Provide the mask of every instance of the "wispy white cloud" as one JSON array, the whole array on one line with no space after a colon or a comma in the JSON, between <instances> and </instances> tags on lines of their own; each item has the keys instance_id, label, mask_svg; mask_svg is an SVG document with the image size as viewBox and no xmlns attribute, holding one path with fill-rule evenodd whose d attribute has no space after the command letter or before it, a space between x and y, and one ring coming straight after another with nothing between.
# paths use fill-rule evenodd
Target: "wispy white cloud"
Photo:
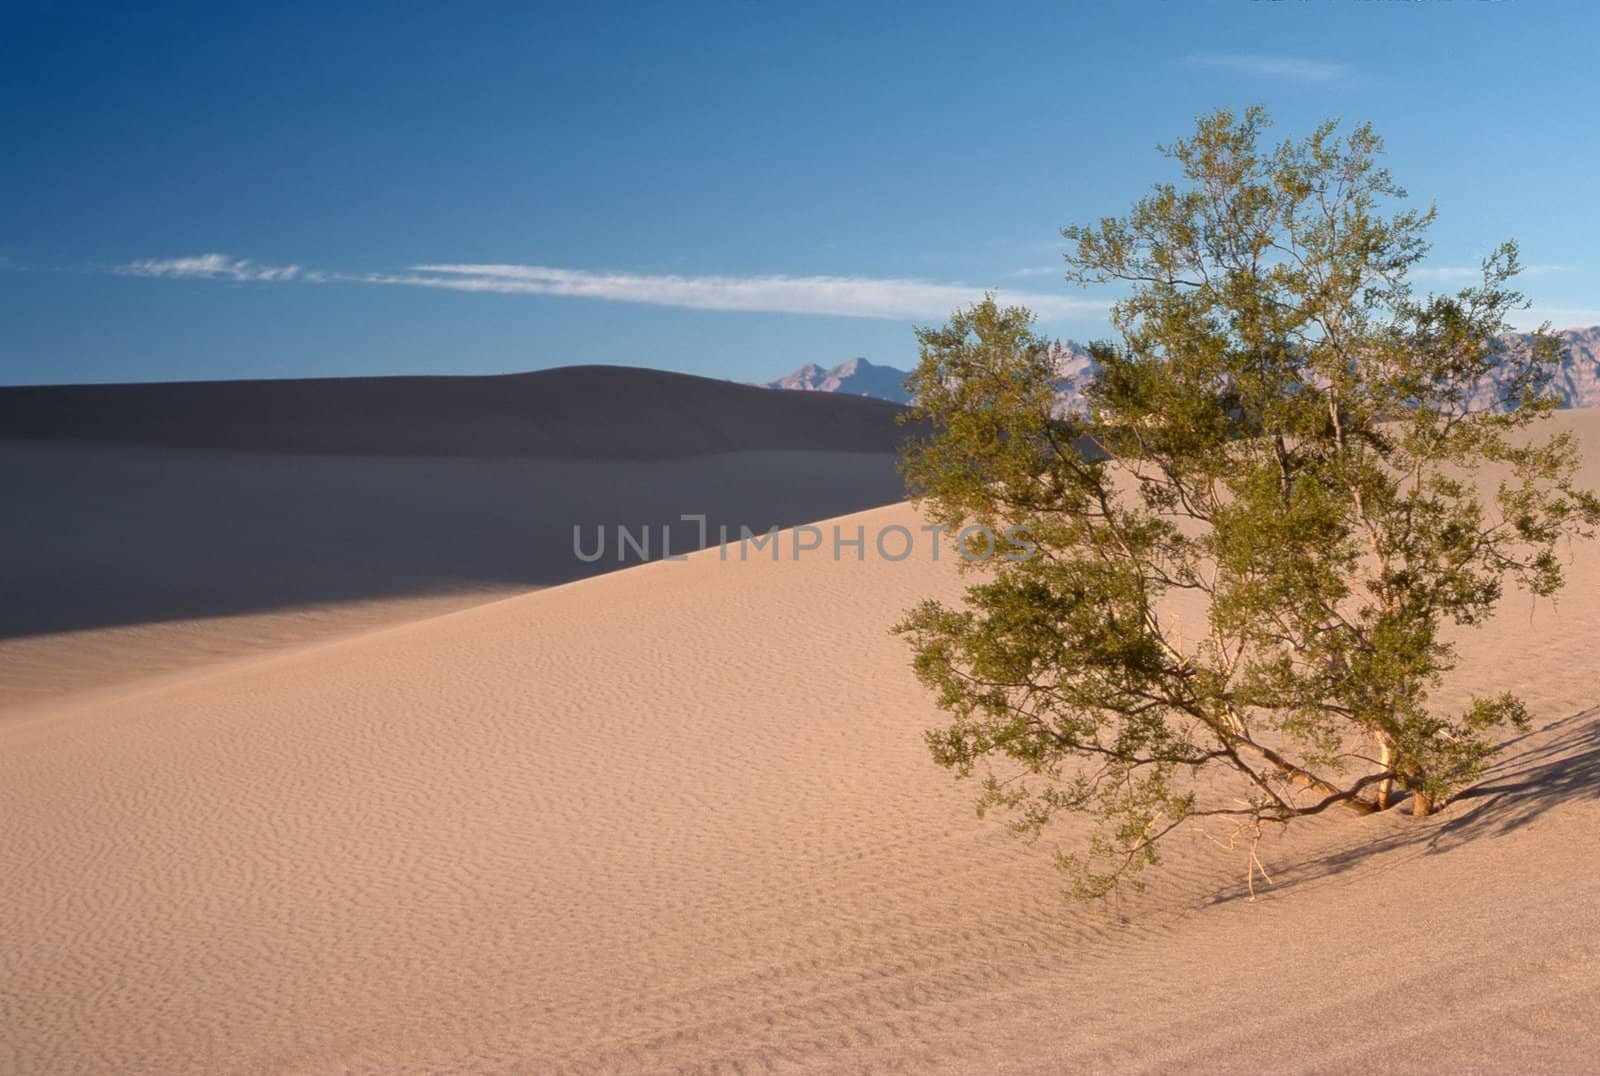
<instances>
[{"instance_id":1,"label":"wispy white cloud","mask_svg":"<svg viewBox=\"0 0 1600 1076\"><path fill-rule=\"evenodd\" d=\"M1190 66L1225 70L1260 78L1281 79L1304 82L1326 82L1342 78L1350 73L1349 67L1342 63L1290 57L1249 54L1208 54L1187 55L1184 62Z\"/></svg>"},{"instance_id":2,"label":"wispy white cloud","mask_svg":"<svg viewBox=\"0 0 1600 1076\"><path fill-rule=\"evenodd\" d=\"M1536 304L1526 310L1514 311L1508 315L1508 321L1518 330L1531 331L1547 323L1555 330L1574 328L1585 328L1600 324L1600 307L1573 307Z\"/></svg>"},{"instance_id":3,"label":"wispy white cloud","mask_svg":"<svg viewBox=\"0 0 1600 1076\"><path fill-rule=\"evenodd\" d=\"M159 278L224 280L254 282L353 283L513 295L548 295L709 310L755 311L891 319L941 319L980 296L984 287L914 279L853 276L701 276L598 271L515 264L445 263L418 264L398 272L348 273L302 269L299 265L268 266L217 252L166 259L143 259L115 267L118 274ZM1098 317L1109 311L1109 300L993 288L1000 303L1026 305L1043 319Z\"/></svg>"},{"instance_id":4,"label":"wispy white cloud","mask_svg":"<svg viewBox=\"0 0 1600 1076\"><path fill-rule=\"evenodd\" d=\"M1048 266L1033 266L1016 269L1008 275L1012 277L1036 277L1058 275L1065 275L1065 268L1061 265L1052 265Z\"/></svg>"},{"instance_id":5,"label":"wispy white cloud","mask_svg":"<svg viewBox=\"0 0 1600 1076\"><path fill-rule=\"evenodd\" d=\"M1409 275L1418 281L1441 283L1470 283L1482 280L1483 270L1481 265L1469 266L1424 266L1411 270ZM1575 267L1556 264L1531 264L1522 266L1519 276L1527 278L1540 277L1573 271Z\"/></svg>"},{"instance_id":6,"label":"wispy white cloud","mask_svg":"<svg viewBox=\"0 0 1600 1076\"><path fill-rule=\"evenodd\" d=\"M415 265L403 274L375 274L362 279L375 283L486 293L551 295L709 310L757 311L891 319L940 318L978 298L983 287L911 279L850 276L697 276L604 272L525 265L449 263ZM992 288L1001 303L1026 305L1043 318L1099 317L1109 309L1109 301Z\"/></svg>"},{"instance_id":7,"label":"wispy white cloud","mask_svg":"<svg viewBox=\"0 0 1600 1076\"><path fill-rule=\"evenodd\" d=\"M704 276L597 271L514 264L464 263L423 263L398 272L349 273L304 269L297 265L273 266L215 253L172 258L138 260L114 267L116 274L157 278L218 280L269 283L335 283L426 288L472 293L559 296L709 310L752 311L905 320L942 320L953 310L973 302L986 289L980 286L913 279L852 276ZM1109 311L1110 300L991 287L1001 303L1027 306L1045 320L1099 319ZM1520 329L1532 329L1547 321L1559 328L1600 324L1600 308L1540 305L1512 314L1510 320ZM1427 282L1468 283L1481 277L1481 267L1443 265L1413 269L1413 277ZM1535 264L1523 267L1525 276L1538 277L1575 271L1575 266ZM1058 266L1021 268L1008 275L1014 278L1042 276L1063 271Z\"/></svg>"},{"instance_id":8,"label":"wispy white cloud","mask_svg":"<svg viewBox=\"0 0 1600 1076\"><path fill-rule=\"evenodd\" d=\"M258 282L277 282L293 280L301 274L300 266L262 266L245 259L237 259L216 252L168 259L144 259L118 266L115 271L124 275L152 277L217 279Z\"/></svg>"}]
</instances>

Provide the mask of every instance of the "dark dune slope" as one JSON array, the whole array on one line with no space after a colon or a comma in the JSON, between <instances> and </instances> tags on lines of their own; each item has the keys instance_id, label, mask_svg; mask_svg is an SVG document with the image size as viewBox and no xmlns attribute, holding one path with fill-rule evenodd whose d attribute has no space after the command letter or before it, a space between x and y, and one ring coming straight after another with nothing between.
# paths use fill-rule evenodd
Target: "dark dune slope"
<instances>
[{"instance_id":1,"label":"dark dune slope","mask_svg":"<svg viewBox=\"0 0 1600 1076\"><path fill-rule=\"evenodd\" d=\"M530 373L494 376L426 376L10 387L0 388L0 438L121 443L249 451L388 456L667 458L752 450L892 451L904 432L893 421L901 408L883 401L821 393L789 393L688 375L631 367L575 366Z\"/></svg>"}]
</instances>

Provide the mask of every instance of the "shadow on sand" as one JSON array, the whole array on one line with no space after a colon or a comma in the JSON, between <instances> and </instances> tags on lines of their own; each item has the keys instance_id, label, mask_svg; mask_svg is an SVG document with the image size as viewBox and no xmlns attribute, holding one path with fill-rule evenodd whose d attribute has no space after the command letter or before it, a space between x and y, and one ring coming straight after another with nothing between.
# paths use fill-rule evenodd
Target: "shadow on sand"
<instances>
[{"instance_id":1,"label":"shadow on sand","mask_svg":"<svg viewBox=\"0 0 1600 1076\"><path fill-rule=\"evenodd\" d=\"M574 525L660 529L685 514L705 514L710 526L789 527L903 499L893 453L912 427L899 425L900 405L841 393L782 392L705 377L618 366L579 366L500 376L336 378L0 388L0 640L65 631L270 611L309 605L562 583L623 566L614 556L587 563L572 554ZM673 552L698 547L679 526Z\"/></svg>"},{"instance_id":2,"label":"shadow on sand","mask_svg":"<svg viewBox=\"0 0 1600 1076\"><path fill-rule=\"evenodd\" d=\"M1444 810L1430 819L1411 820L1407 800L1373 821L1398 827L1375 838L1353 843L1273 872L1275 882L1262 892L1281 894L1329 880L1386 853L1395 853L1380 870L1387 870L1417 856L1445 854L1471 841L1506 835L1526 827L1560 806L1585 799L1600 799L1600 706L1571 715L1505 743L1483 780L1459 793ZM1249 891L1242 882L1213 895L1211 904L1248 899Z\"/></svg>"},{"instance_id":3,"label":"shadow on sand","mask_svg":"<svg viewBox=\"0 0 1600 1076\"><path fill-rule=\"evenodd\" d=\"M904 496L893 453L749 450L687 459L581 460L355 457L0 441L0 640L68 631L252 613L324 604L563 583L660 557L664 524L674 555L699 548L699 527L681 515L704 514L713 544L721 525L731 534L806 523L898 501ZM619 556L616 527L650 531L649 556ZM610 537L602 555L587 561L574 552L574 527L581 527L585 553L595 553L597 527Z\"/></svg>"}]
</instances>

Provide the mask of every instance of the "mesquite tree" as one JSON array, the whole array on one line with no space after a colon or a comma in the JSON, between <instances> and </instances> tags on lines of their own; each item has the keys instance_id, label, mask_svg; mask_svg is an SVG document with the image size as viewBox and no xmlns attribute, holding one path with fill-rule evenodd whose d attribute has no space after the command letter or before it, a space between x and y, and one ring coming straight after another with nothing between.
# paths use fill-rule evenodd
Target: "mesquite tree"
<instances>
[{"instance_id":1,"label":"mesquite tree","mask_svg":"<svg viewBox=\"0 0 1600 1076\"><path fill-rule=\"evenodd\" d=\"M1337 807L1379 811L1409 792L1414 813L1426 814L1481 772L1499 729L1527 725L1525 706L1508 692L1448 713L1429 700L1456 660L1445 631L1488 617L1508 582L1548 596L1562 585L1559 539L1600 525L1600 500L1574 485L1578 449L1568 433L1539 438L1531 428L1556 405L1548 386L1561 352L1548 332L1508 345L1506 315L1524 302L1507 284L1519 268L1512 243L1484 262L1482 283L1449 297L1419 296L1407 283L1434 212L1401 208L1404 193L1378 163L1382 143L1366 125L1342 136L1331 122L1304 139L1266 147L1264 112L1203 116L1192 135L1161 150L1180 165L1185 183L1158 185L1124 217L1065 229L1069 280L1122 284L1111 318L1120 342L1097 345L1081 408L1064 407L1055 355L1025 309L999 307L991 296L939 328L919 330L921 360L909 383L930 433L909 443L903 465L912 494L944 526L1025 526L1036 548L1027 559L991 559L959 608L924 601L899 626L950 724L927 735L935 760L960 775L985 777L978 808L1007 808L1017 831L1036 836L1057 812L1084 812L1092 822L1083 847L1057 855L1083 895L1103 894L1155 861L1158 841L1189 822L1258 840L1263 826Z\"/></svg>"}]
</instances>

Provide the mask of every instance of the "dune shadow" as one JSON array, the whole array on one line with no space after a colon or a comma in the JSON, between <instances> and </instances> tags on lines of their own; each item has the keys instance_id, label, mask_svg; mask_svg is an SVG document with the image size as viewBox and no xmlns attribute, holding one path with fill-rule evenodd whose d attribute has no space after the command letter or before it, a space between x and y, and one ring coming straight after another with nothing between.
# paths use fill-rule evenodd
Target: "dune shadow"
<instances>
[{"instance_id":1,"label":"dune shadow","mask_svg":"<svg viewBox=\"0 0 1600 1076\"><path fill-rule=\"evenodd\" d=\"M661 556L661 525L674 525L673 553L702 545L681 515L704 515L709 528L792 526L903 499L893 453L915 426L902 426L903 406L849 394L780 391L666 371L616 366L578 366L494 376L421 376L0 387L0 638L486 588L533 587L565 582ZM609 554L588 561L574 555L573 528L651 527L656 548L632 560Z\"/></svg>"},{"instance_id":2,"label":"dune shadow","mask_svg":"<svg viewBox=\"0 0 1600 1076\"><path fill-rule=\"evenodd\" d=\"M705 515L711 545L723 526L731 533L811 522L901 500L904 489L891 452L745 450L676 459L601 460L521 458L379 457L227 452L184 448L0 441L0 641L57 632L261 612L326 603L406 597L474 589L532 588L571 581L661 557L664 525L674 554L701 547L699 526L682 515ZM614 530L650 531L649 555L619 554ZM574 528L579 528L584 552L593 555L601 528L608 544L593 561L575 555Z\"/></svg>"}]
</instances>

